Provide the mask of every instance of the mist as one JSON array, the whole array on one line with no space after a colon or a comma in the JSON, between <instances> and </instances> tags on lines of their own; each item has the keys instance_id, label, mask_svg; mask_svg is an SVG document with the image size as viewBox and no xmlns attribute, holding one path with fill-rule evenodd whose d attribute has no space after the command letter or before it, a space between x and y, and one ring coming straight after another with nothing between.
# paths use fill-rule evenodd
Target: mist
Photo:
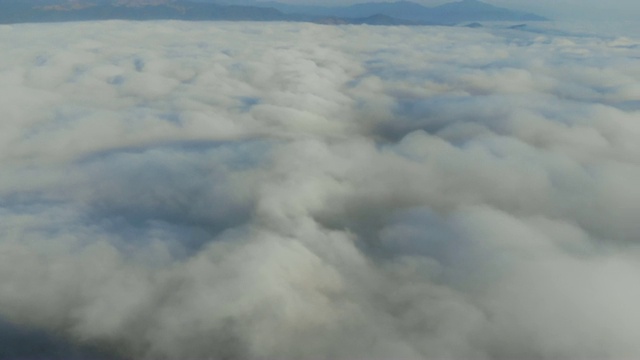
<instances>
[{"instance_id":1,"label":"mist","mask_svg":"<svg viewBox=\"0 0 640 360\"><path fill-rule=\"evenodd\" d=\"M9 344L0 351L3 357L161 359L616 359L640 357L640 283L640 224L637 220L640 201L640 66L640 42L635 38L493 28L328 26L294 23L105 22L0 26L0 338Z\"/></svg>"}]
</instances>

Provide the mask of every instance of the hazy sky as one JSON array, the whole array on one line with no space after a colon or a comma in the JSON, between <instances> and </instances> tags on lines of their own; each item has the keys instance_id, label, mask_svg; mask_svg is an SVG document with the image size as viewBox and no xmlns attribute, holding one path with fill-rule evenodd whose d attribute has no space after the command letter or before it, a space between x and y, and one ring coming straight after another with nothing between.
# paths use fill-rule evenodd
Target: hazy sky
<instances>
[{"instance_id":1,"label":"hazy sky","mask_svg":"<svg viewBox=\"0 0 640 360\"><path fill-rule=\"evenodd\" d=\"M640 11L640 2L633 0L614 0L605 2L598 0L565 0L561 1L553 0L493 0L488 2L500 6L523 9L539 12L551 16L574 18L600 18L604 19L627 18L631 18L632 14L638 14Z\"/></svg>"}]
</instances>

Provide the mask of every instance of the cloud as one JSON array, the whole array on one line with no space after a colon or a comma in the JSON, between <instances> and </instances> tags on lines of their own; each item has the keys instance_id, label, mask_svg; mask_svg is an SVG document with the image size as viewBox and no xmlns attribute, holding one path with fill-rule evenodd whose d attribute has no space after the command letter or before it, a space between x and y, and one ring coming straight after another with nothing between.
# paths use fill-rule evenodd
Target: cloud
<instances>
[{"instance_id":1,"label":"cloud","mask_svg":"<svg viewBox=\"0 0 640 360\"><path fill-rule=\"evenodd\" d=\"M640 352L635 336L640 330L636 305L640 299L637 206L640 201L640 158L637 95L637 40L558 32L436 27L331 27L308 24L280 24L151 22L112 22L8 26L1 28L0 103L4 113L0 130L0 339L21 339L2 356L85 357L176 359L180 358L385 359L635 358Z\"/></svg>"}]
</instances>

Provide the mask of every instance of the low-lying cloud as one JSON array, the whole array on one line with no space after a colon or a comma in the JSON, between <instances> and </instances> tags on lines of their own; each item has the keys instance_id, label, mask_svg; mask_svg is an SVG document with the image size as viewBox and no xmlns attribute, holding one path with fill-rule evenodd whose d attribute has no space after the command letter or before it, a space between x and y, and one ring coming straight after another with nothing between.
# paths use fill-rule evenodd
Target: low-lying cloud
<instances>
[{"instance_id":1,"label":"low-lying cloud","mask_svg":"<svg viewBox=\"0 0 640 360\"><path fill-rule=\"evenodd\" d=\"M331 27L308 24L193 23L174 22L98 23L0 26L0 314L0 337L12 342L0 354L35 358L116 357L135 359L617 359L639 357L640 249L640 160L639 43L633 39L516 31L434 27Z\"/></svg>"}]
</instances>

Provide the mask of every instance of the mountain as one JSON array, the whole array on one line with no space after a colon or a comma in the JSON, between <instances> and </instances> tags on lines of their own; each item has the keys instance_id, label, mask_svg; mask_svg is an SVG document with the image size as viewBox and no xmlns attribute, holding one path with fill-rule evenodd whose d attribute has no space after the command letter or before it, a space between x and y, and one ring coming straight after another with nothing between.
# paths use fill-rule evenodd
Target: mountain
<instances>
[{"instance_id":1,"label":"mountain","mask_svg":"<svg viewBox=\"0 0 640 360\"><path fill-rule=\"evenodd\" d=\"M50 2L46 4L41 0L34 2L27 0L20 2L12 2L5 0L0 6L2 10L0 14L0 23L43 22L75 21L116 19L127 20L208 20L251 21L296 21L294 17L286 15L276 9L250 6L220 5L216 4L169 0L82 0Z\"/></svg>"},{"instance_id":2,"label":"mountain","mask_svg":"<svg viewBox=\"0 0 640 360\"><path fill-rule=\"evenodd\" d=\"M349 23L353 24L382 25L387 26L410 25L419 25L419 24L408 20L400 19L385 15L379 14L368 16L369 17L350 19Z\"/></svg>"},{"instance_id":3,"label":"mountain","mask_svg":"<svg viewBox=\"0 0 640 360\"><path fill-rule=\"evenodd\" d=\"M166 19L189 20L302 21L329 24L413 25L428 25L432 24L449 25L472 21L532 21L547 20L542 17L532 14L519 12L490 5L477 0L465 0L434 7L426 7L410 1L384 2L372 2L338 7L293 5L276 2L258 2L254 0L66 0L0 0L0 23L43 22L118 19L129 20L155 20Z\"/></svg>"},{"instance_id":4,"label":"mountain","mask_svg":"<svg viewBox=\"0 0 640 360\"><path fill-rule=\"evenodd\" d=\"M261 6L274 8L286 14L306 14L320 16L330 16L346 18L363 18L378 15L384 15L398 19L429 24L454 24L469 21L543 21L548 19L534 14L515 11L495 6L476 0L465 0L434 7L427 7L411 1L381 2L370 2L340 7L314 6L307 6L287 4L269 1L256 3L256 6Z\"/></svg>"},{"instance_id":5,"label":"mountain","mask_svg":"<svg viewBox=\"0 0 640 360\"><path fill-rule=\"evenodd\" d=\"M419 4L407 1L399 1L397 2L371 2L358 4L347 6L332 7L322 6L305 6L279 3L277 2L268 2L258 3L258 6L272 7L288 14L301 13L324 16L333 16L349 18L362 18L372 16L379 14L406 19L413 18L415 13L424 14L428 13L430 9Z\"/></svg>"}]
</instances>

